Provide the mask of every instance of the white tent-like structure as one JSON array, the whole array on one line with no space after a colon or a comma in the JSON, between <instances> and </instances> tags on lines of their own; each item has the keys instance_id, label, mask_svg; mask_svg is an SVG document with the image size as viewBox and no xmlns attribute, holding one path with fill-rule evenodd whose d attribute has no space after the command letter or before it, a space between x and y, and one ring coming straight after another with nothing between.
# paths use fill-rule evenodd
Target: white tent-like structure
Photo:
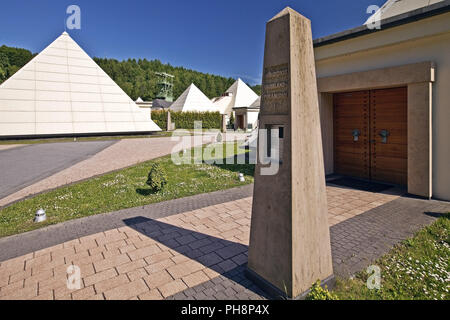
<instances>
[{"instance_id":1,"label":"white tent-like structure","mask_svg":"<svg viewBox=\"0 0 450 320\"><path fill-rule=\"evenodd\" d=\"M170 111L195 112L216 112L220 110L216 107L215 107L209 98L199 89L192 83L176 100L170 107Z\"/></svg>"},{"instance_id":2,"label":"white tent-like structure","mask_svg":"<svg viewBox=\"0 0 450 320\"><path fill-rule=\"evenodd\" d=\"M222 96L213 99L214 105L219 108L221 114L225 114L230 115L233 109L233 108L248 107L258 98L258 95L239 78L238 78Z\"/></svg>"},{"instance_id":3,"label":"white tent-like structure","mask_svg":"<svg viewBox=\"0 0 450 320\"><path fill-rule=\"evenodd\" d=\"M250 108L260 108L261 102L261 97L258 97L250 106Z\"/></svg>"},{"instance_id":4,"label":"white tent-like structure","mask_svg":"<svg viewBox=\"0 0 450 320\"><path fill-rule=\"evenodd\" d=\"M216 108L218 109L221 114L226 114L226 110L228 110L230 105L231 105L233 98L232 99L232 94L228 93L223 93L225 94L219 97L212 98L211 101Z\"/></svg>"},{"instance_id":5,"label":"white tent-like structure","mask_svg":"<svg viewBox=\"0 0 450 320\"><path fill-rule=\"evenodd\" d=\"M148 111L139 108L133 100L88 56L68 34L65 32L10 78L0 85L0 136L66 135L87 134L118 133L147 132L162 130L150 119Z\"/></svg>"},{"instance_id":6,"label":"white tent-like structure","mask_svg":"<svg viewBox=\"0 0 450 320\"><path fill-rule=\"evenodd\" d=\"M384 3L382 7L370 17L365 23L365 25L371 24L377 20L381 20L386 19L405 13L421 8L426 7L445 0L389 0Z\"/></svg>"}]
</instances>

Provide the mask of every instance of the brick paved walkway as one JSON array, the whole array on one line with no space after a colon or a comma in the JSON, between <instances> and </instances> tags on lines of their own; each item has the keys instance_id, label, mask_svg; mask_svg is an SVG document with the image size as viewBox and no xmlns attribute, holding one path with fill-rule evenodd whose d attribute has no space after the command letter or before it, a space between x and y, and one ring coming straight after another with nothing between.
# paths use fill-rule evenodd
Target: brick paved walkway
<instances>
[{"instance_id":1,"label":"brick paved walkway","mask_svg":"<svg viewBox=\"0 0 450 320\"><path fill-rule=\"evenodd\" d=\"M130 215L124 218L124 226L84 236L4 261L0 265L0 299L228 299L262 299L268 297L242 274L246 263L252 197L216 204L180 213L163 215L159 218L151 218L141 215ZM360 269L388 250L390 246L411 235L421 227L433 221L438 214L450 210L450 203L405 198L390 194L378 194L331 186L327 187L329 201L333 262L336 275L347 275ZM67 269L72 264L80 266L82 281L80 290L69 290L66 285ZM365 212L359 212L357 208L366 208Z\"/></svg>"},{"instance_id":2,"label":"brick paved walkway","mask_svg":"<svg viewBox=\"0 0 450 320\"><path fill-rule=\"evenodd\" d=\"M253 192L253 185L247 185L245 186L182 198L128 209L120 210L112 213L95 215L83 218L68 221L29 232L3 238L0 238L0 262L36 251L78 238L109 230L126 226L125 219L129 219L137 217L144 217L150 219L156 219L168 216L236 200L252 196Z\"/></svg>"}]
</instances>

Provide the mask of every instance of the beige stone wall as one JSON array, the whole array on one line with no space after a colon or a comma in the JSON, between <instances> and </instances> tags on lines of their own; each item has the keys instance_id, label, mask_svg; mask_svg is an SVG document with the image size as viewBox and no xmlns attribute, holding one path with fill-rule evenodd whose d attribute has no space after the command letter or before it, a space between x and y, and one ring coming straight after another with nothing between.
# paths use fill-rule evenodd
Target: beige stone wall
<instances>
[{"instance_id":1,"label":"beige stone wall","mask_svg":"<svg viewBox=\"0 0 450 320\"><path fill-rule=\"evenodd\" d=\"M432 195L433 192L432 187L432 128L431 123L432 101L432 83L426 82L422 83L408 84L408 192L412 194L423 195L427 194Z\"/></svg>"},{"instance_id":2,"label":"beige stone wall","mask_svg":"<svg viewBox=\"0 0 450 320\"><path fill-rule=\"evenodd\" d=\"M432 184L433 196L440 199L450 200L450 172L449 168L450 150L449 138L450 134L450 92L449 88L450 80L450 26L450 13L441 15L387 30L321 47L315 49L316 68L318 78L391 67L428 61L435 62L435 81L432 85L432 163Z\"/></svg>"}]
</instances>

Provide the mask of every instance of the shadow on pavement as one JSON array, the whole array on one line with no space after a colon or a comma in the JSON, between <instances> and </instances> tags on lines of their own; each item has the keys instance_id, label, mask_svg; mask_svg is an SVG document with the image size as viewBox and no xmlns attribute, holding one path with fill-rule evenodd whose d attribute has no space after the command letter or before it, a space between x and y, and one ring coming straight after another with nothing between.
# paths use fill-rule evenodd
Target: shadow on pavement
<instances>
[{"instance_id":1,"label":"shadow on pavement","mask_svg":"<svg viewBox=\"0 0 450 320\"><path fill-rule=\"evenodd\" d=\"M263 291L252 282L244 276L245 266L247 262L247 256L248 246L219 238L202 233L186 229L141 216L123 220L126 225L167 247L191 259L216 272L230 280L239 284L258 295L269 298Z\"/></svg>"}]
</instances>

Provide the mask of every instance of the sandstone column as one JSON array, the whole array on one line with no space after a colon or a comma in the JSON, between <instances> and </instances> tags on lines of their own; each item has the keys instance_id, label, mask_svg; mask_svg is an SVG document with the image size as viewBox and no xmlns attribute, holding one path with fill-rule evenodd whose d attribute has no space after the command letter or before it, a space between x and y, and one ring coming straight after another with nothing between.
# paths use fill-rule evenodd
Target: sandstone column
<instances>
[{"instance_id":1,"label":"sandstone column","mask_svg":"<svg viewBox=\"0 0 450 320\"><path fill-rule=\"evenodd\" d=\"M167 113L167 120L166 131L171 131L173 130L172 126L171 117L170 110L168 110Z\"/></svg>"},{"instance_id":2,"label":"sandstone column","mask_svg":"<svg viewBox=\"0 0 450 320\"><path fill-rule=\"evenodd\" d=\"M226 116L227 115L223 114L221 116L221 132L224 133L227 131L226 124Z\"/></svg>"},{"instance_id":3,"label":"sandstone column","mask_svg":"<svg viewBox=\"0 0 450 320\"><path fill-rule=\"evenodd\" d=\"M276 295L286 296L290 298L300 298L317 279L332 285L333 275L327 208L327 203L319 111L314 56L310 21L289 7L282 11L267 23L263 75L262 98L260 114L260 129L279 130L280 142L279 171L274 175L263 175L264 168L270 166L262 164L258 152L258 162L256 166L250 239L248 270L248 276Z\"/></svg>"}]
</instances>

